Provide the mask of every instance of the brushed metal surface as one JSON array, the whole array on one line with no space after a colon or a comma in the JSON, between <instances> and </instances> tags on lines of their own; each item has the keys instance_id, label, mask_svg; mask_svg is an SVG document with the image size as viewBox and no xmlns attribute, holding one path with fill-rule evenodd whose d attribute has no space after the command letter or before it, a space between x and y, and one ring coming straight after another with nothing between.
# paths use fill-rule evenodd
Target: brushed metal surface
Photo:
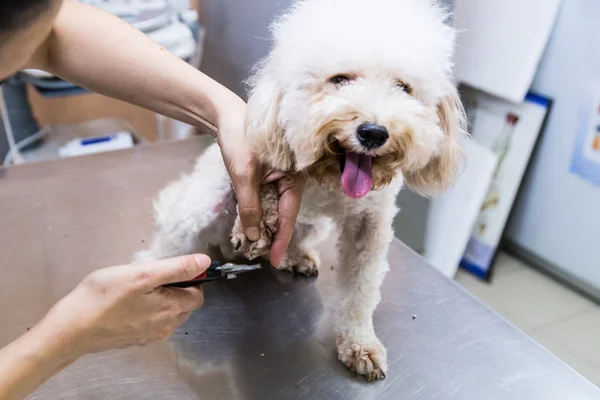
<instances>
[{"instance_id":1,"label":"brushed metal surface","mask_svg":"<svg viewBox=\"0 0 600 400\"><path fill-rule=\"evenodd\" d=\"M314 329L334 273L334 247L327 243L322 246L324 265L317 280L293 277L268 268L233 280L205 285L207 303L170 340L143 347L86 356L41 387L31 399L375 399L444 399L529 400L600 399L600 391L526 336L434 270L399 241L393 244L390 252L391 270L384 283L383 299L375 315L376 332L388 349L389 369L386 380L372 384L352 375L339 363L329 337ZM207 145L198 139L142 147L131 150L0 170L0 346L8 343L40 319L52 304L74 287L86 274L97 268L127 262L149 237L152 230L151 199L162 186L192 168L195 159Z\"/></svg>"}]
</instances>

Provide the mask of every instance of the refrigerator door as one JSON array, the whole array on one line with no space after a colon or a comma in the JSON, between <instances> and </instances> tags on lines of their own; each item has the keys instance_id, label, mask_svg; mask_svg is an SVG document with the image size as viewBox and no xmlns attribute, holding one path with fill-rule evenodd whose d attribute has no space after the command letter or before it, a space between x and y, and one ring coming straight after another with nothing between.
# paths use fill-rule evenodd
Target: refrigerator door
<instances>
[{"instance_id":1,"label":"refrigerator door","mask_svg":"<svg viewBox=\"0 0 600 400\"><path fill-rule=\"evenodd\" d=\"M533 90L553 98L554 104L547 127L520 196L517 201L506 235L511 242L540 260L543 264L595 294L600 294L600 186L584 178L572 170L572 163L579 137L589 129L590 116L598 105L593 102L600 93L600 16L600 2L596 0L570 0L564 2L553 33L533 85Z\"/></svg>"}]
</instances>

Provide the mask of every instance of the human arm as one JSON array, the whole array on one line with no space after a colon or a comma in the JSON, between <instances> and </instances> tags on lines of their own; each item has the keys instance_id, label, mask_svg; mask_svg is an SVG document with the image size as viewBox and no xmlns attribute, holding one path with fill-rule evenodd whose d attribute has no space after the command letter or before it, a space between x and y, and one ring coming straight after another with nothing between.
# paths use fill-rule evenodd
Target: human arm
<instances>
[{"instance_id":1,"label":"human arm","mask_svg":"<svg viewBox=\"0 0 600 400\"><path fill-rule=\"evenodd\" d=\"M195 126L209 127L216 135L238 199L240 216L248 239L258 240L262 211L259 196L259 187L263 175L263 171L245 138L244 121L246 106L243 100L223 86L172 54L134 28L117 17L87 5L68 0L63 5L55 21L51 32L31 60L28 67L45 70L68 81L102 94L141 106ZM278 231L271 255L271 262L277 266L285 254L299 209L302 192L287 190L279 213L290 217L282 219L282 228ZM284 207L290 203L298 206Z\"/></svg>"},{"instance_id":2,"label":"human arm","mask_svg":"<svg viewBox=\"0 0 600 400\"><path fill-rule=\"evenodd\" d=\"M142 345L148 342L169 337L177 326L184 322L192 311L200 307L203 302L202 290L198 287L184 288L165 288L160 285L193 279L210 266L210 259L205 256L186 256L150 263L112 267L99 270L89 275L70 293L55 305L41 321L25 334L0 350L0 399L22 398L33 391L41 384L85 354L134 345Z\"/></svg>"}]
</instances>

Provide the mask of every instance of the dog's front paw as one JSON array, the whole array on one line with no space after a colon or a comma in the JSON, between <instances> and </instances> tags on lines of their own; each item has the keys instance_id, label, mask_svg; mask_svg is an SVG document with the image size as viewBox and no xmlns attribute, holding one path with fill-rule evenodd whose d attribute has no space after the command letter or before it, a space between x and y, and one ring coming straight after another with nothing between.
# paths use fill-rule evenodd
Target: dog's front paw
<instances>
[{"instance_id":1,"label":"dog's front paw","mask_svg":"<svg viewBox=\"0 0 600 400\"><path fill-rule=\"evenodd\" d=\"M232 232L231 241L234 251L250 260L263 256L269 255L271 245L278 228L278 190L275 185L270 184L262 187L260 193L263 212L263 217L260 223L260 238L256 241L250 241L246 236L239 215L237 217Z\"/></svg>"},{"instance_id":2,"label":"dog's front paw","mask_svg":"<svg viewBox=\"0 0 600 400\"><path fill-rule=\"evenodd\" d=\"M232 233L231 242L235 251L249 260L252 260L259 257L268 255L272 241L272 236L262 232L259 240L253 242L248 239L243 232Z\"/></svg>"},{"instance_id":3,"label":"dog's front paw","mask_svg":"<svg viewBox=\"0 0 600 400\"><path fill-rule=\"evenodd\" d=\"M367 343L352 340L341 337L337 337L337 343L338 357L350 370L366 377L368 381L381 380L386 377L385 372L387 370L386 355L386 350L376 337Z\"/></svg>"},{"instance_id":4,"label":"dog's front paw","mask_svg":"<svg viewBox=\"0 0 600 400\"><path fill-rule=\"evenodd\" d=\"M289 250L279 268L281 270L290 272L296 274L301 274L309 277L318 275L320 263L320 257L316 251L299 251Z\"/></svg>"}]
</instances>

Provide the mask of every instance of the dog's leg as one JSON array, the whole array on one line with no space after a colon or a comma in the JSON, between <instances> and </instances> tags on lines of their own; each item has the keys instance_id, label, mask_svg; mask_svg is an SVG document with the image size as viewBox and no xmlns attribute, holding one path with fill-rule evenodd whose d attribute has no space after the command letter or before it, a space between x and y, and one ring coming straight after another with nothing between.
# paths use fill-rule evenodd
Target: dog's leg
<instances>
[{"instance_id":1,"label":"dog's leg","mask_svg":"<svg viewBox=\"0 0 600 400\"><path fill-rule=\"evenodd\" d=\"M235 201L231 184L218 147L212 145L199 160L193 173L171 184L161 191L154 203L155 231L148 249L137 253L133 260L137 262L149 261L198 252L219 256L218 249L229 243L231 230L235 216Z\"/></svg>"},{"instance_id":2,"label":"dog's leg","mask_svg":"<svg viewBox=\"0 0 600 400\"><path fill-rule=\"evenodd\" d=\"M330 305L336 331L336 341L339 359L352 370L372 380L385 378L386 364L386 349L375 335L372 318L375 309L380 300L380 286L388 269L387 257L389 244L393 237L391 222L393 215L372 209L344 218L338 245L340 255L335 294Z\"/></svg>"},{"instance_id":3,"label":"dog's leg","mask_svg":"<svg viewBox=\"0 0 600 400\"><path fill-rule=\"evenodd\" d=\"M302 274L308 276L314 276L318 275L319 267L321 263L319 253L313 247L327 238L330 232L331 224L329 220L321 219L317 221L305 222L301 221L297 222L294 232L285 257L279 269L297 274Z\"/></svg>"}]
</instances>

